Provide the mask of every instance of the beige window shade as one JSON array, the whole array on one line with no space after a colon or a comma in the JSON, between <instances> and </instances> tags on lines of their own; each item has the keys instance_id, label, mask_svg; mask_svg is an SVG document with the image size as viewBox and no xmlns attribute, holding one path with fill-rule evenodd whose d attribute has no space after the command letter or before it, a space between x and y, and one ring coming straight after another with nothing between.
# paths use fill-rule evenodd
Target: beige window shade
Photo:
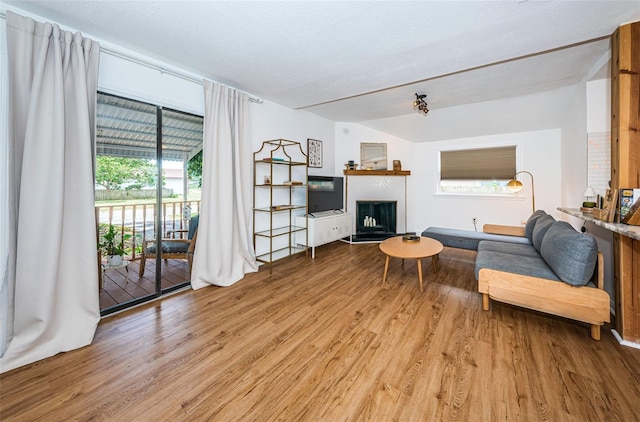
<instances>
[{"instance_id":1,"label":"beige window shade","mask_svg":"<svg viewBox=\"0 0 640 422\"><path fill-rule=\"evenodd\" d=\"M511 180L516 172L516 146L503 147L464 150L446 151L441 151L441 180Z\"/></svg>"}]
</instances>

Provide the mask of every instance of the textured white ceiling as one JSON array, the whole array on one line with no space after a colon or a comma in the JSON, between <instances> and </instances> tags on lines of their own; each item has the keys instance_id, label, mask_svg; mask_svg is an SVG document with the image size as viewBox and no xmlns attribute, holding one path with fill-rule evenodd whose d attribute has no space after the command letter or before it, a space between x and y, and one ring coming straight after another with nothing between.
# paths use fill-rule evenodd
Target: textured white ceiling
<instances>
[{"instance_id":1,"label":"textured white ceiling","mask_svg":"<svg viewBox=\"0 0 640 422\"><path fill-rule=\"evenodd\" d=\"M263 98L293 108L302 108L337 121L369 121L414 113L409 106L415 92L426 92L431 110L558 89L579 82L608 50L608 38L620 24L640 20L640 1L196 1L23 1L7 0L7 4L44 17L87 34L141 53L211 79L226 83Z\"/></svg>"}]
</instances>

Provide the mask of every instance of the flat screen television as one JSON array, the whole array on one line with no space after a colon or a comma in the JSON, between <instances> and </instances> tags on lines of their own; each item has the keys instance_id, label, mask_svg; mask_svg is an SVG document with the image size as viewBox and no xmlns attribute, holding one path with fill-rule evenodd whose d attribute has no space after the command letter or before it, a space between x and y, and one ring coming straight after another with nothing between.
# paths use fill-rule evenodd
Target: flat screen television
<instances>
[{"instance_id":1,"label":"flat screen television","mask_svg":"<svg viewBox=\"0 0 640 422\"><path fill-rule=\"evenodd\" d=\"M343 177L319 176L310 175L308 178L308 213L311 214L324 211L339 210L343 209Z\"/></svg>"}]
</instances>

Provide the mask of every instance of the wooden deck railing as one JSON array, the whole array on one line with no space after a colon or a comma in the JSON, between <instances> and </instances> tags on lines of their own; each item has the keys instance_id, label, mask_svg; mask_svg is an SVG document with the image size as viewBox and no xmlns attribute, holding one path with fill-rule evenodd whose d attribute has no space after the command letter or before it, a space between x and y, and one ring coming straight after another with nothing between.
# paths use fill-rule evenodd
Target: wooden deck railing
<instances>
[{"instance_id":1,"label":"wooden deck railing","mask_svg":"<svg viewBox=\"0 0 640 422\"><path fill-rule=\"evenodd\" d=\"M95 207L95 211L98 233L101 227L116 226L121 234L130 234L132 238L124 243L127 259L136 259L140 254L139 248L148 240L154 240L156 231L156 208L155 204L142 203L138 204L114 205L103 205ZM163 202L162 207L162 232L165 237L168 231L173 230L186 229L188 219L183 218L183 208L188 205L191 214L198 214L200 210L200 200L191 200L189 201L179 201ZM186 237L186 233L180 233L181 237Z\"/></svg>"}]
</instances>

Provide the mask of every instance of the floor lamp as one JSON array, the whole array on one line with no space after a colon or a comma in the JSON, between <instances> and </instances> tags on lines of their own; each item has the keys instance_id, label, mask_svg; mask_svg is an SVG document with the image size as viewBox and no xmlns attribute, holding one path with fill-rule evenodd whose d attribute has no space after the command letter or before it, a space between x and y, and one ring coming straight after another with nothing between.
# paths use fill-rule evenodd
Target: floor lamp
<instances>
[{"instance_id":1,"label":"floor lamp","mask_svg":"<svg viewBox=\"0 0 640 422\"><path fill-rule=\"evenodd\" d=\"M515 174L512 180L507 183L507 189L513 192L520 192L523 188L523 183L516 179L517 175L521 173L526 173L531 177L532 195L532 210L534 213L536 209L535 206L535 198L534 179L533 175L527 171L519 171L515 173Z\"/></svg>"}]
</instances>

